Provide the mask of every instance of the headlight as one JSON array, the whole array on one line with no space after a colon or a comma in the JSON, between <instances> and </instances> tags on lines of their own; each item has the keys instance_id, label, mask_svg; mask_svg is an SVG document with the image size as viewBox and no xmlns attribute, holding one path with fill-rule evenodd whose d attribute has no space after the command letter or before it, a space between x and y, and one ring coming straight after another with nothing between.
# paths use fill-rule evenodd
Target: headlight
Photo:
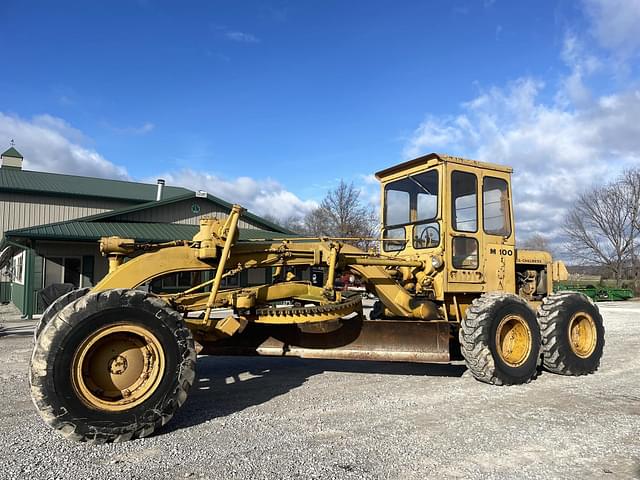
<instances>
[{"instance_id":1,"label":"headlight","mask_svg":"<svg viewBox=\"0 0 640 480\"><path fill-rule=\"evenodd\" d=\"M443 261L441 257L437 256L431 256L431 261L432 267L436 270L440 268L443 264Z\"/></svg>"}]
</instances>

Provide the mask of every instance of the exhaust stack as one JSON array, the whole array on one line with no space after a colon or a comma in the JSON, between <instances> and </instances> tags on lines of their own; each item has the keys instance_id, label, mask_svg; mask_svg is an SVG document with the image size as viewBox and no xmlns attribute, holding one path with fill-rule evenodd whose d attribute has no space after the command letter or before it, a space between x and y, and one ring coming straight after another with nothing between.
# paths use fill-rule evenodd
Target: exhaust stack
<instances>
[{"instance_id":1,"label":"exhaust stack","mask_svg":"<svg viewBox=\"0 0 640 480\"><path fill-rule=\"evenodd\" d=\"M156 201L160 201L162 198L163 191L165 184L165 180L163 179L158 179L157 182L157 188Z\"/></svg>"}]
</instances>

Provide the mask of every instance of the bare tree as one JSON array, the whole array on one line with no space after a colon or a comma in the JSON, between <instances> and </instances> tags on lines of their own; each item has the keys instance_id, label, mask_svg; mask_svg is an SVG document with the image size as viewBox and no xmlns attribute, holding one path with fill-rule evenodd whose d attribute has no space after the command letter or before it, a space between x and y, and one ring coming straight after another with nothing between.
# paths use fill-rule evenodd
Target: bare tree
<instances>
[{"instance_id":1,"label":"bare tree","mask_svg":"<svg viewBox=\"0 0 640 480\"><path fill-rule=\"evenodd\" d=\"M519 247L520 248L531 250L545 251L553 254L549 240L544 236L540 234L536 233L531 236L520 244Z\"/></svg>"},{"instance_id":2,"label":"bare tree","mask_svg":"<svg viewBox=\"0 0 640 480\"><path fill-rule=\"evenodd\" d=\"M330 237L368 238L377 236L377 218L373 209L361 201L360 192L352 183L348 184L341 179L339 186L328 192L319 207L307 214L304 220L305 232L311 236ZM372 243L368 241L352 242L363 248L368 248Z\"/></svg>"},{"instance_id":3,"label":"bare tree","mask_svg":"<svg viewBox=\"0 0 640 480\"><path fill-rule=\"evenodd\" d=\"M626 170L621 178L621 183L626 195L627 204L632 220L632 234L634 237L634 241L631 247L630 258L630 265L631 269L630 276L634 281L635 290L638 291L639 283L639 273L640 267L638 259L638 235L640 232L640 169Z\"/></svg>"},{"instance_id":4,"label":"bare tree","mask_svg":"<svg viewBox=\"0 0 640 480\"><path fill-rule=\"evenodd\" d=\"M611 272L619 286L623 277L625 265L631 260L637 229L634 224L636 220L634 211L638 208L628 198L629 193L628 188L624 181L620 180L604 186L591 189L581 195L567 216L564 228L567 239L565 247L569 255L578 262L584 265L591 265L603 267Z\"/></svg>"}]
</instances>

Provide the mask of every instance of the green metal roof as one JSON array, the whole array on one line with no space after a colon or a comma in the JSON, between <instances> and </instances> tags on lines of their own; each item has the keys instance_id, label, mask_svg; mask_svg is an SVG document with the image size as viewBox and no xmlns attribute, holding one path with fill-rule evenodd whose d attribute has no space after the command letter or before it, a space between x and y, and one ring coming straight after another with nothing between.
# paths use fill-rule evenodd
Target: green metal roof
<instances>
[{"instance_id":1,"label":"green metal roof","mask_svg":"<svg viewBox=\"0 0 640 480\"><path fill-rule=\"evenodd\" d=\"M135 202L147 202L155 200L158 185L116 180L30 171L13 168L0 168L0 191L9 191L71 196L95 197L128 200ZM189 190L181 187L165 186L163 190L163 196L168 199L186 194L193 193Z\"/></svg>"},{"instance_id":2,"label":"green metal roof","mask_svg":"<svg viewBox=\"0 0 640 480\"><path fill-rule=\"evenodd\" d=\"M14 147L10 147L10 148L1 154L0 155L1 156L7 156L17 158L23 158L23 157Z\"/></svg>"},{"instance_id":3,"label":"green metal roof","mask_svg":"<svg viewBox=\"0 0 640 480\"><path fill-rule=\"evenodd\" d=\"M165 242L175 240L191 240L200 228L195 225L156 223L89 222L77 221L69 221L59 223L25 228L5 232L6 238L13 239L27 238L34 239L85 241L98 241L101 237L118 236L125 238L132 238L141 242ZM254 229L240 229L240 240L248 240L282 238L284 234L277 232Z\"/></svg>"}]
</instances>

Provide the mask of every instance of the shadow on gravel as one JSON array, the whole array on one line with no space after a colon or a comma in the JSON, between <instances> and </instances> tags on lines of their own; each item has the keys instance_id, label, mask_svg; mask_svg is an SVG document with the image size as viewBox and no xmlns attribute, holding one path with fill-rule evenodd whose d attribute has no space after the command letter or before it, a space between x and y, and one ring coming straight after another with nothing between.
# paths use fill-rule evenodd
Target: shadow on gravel
<instances>
[{"instance_id":1,"label":"shadow on gravel","mask_svg":"<svg viewBox=\"0 0 640 480\"><path fill-rule=\"evenodd\" d=\"M197 376L184 406L180 408L170 423L158 433L166 433L195 425L240 411L252 406L261 404L304 384L306 380L313 376L328 371L358 373L446 377L460 377L466 370L465 365L445 364L423 364L299 359L293 358L253 357L224 357L207 356L197 358Z\"/></svg>"}]
</instances>

